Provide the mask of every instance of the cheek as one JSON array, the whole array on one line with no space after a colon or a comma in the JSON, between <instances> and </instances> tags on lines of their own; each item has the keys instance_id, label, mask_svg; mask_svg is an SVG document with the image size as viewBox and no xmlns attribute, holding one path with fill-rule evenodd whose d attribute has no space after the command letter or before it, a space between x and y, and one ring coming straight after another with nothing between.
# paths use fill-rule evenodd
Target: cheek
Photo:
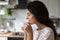
<instances>
[{"instance_id":1,"label":"cheek","mask_svg":"<svg viewBox=\"0 0 60 40\"><path fill-rule=\"evenodd\" d=\"M34 23L34 18L32 17L30 17L29 20L30 23Z\"/></svg>"}]
</instances>

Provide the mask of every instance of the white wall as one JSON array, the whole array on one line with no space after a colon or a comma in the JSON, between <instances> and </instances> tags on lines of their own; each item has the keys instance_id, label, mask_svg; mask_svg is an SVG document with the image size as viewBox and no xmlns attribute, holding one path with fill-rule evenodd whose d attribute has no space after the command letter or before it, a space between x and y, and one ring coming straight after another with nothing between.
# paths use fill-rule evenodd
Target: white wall
<instances>
[{"instance_id":1,"label":"white wall","mask_svg":"<svg viewBox=\"0 0 60 40\"><path fill-rule=\"evenodd\" d=\"M60 0L58 0L58 6L59 16L60 14Z\"/></svg>"},{"instance_id":2,"label":"white wall","mask_svg":"<svg viewBox=\"0 0 60 40\"><path fill-rule=\"evenodd\" d=\"M60 10L59 12L60 8L60 1L58 0L39 0L41 1L47 6L49 13L50 17L53 16L59 18L60 18Z\"/></svg>"},{"instance_id":3,"label":"white wall","mask_svg":"<svg viewBox=\"0 0 60 40\"><path fill-rule=\"evenodd\" d=\"M22 31L20 29L22 28L20 28L26 20L26 10L22 10L18 9L17 10L13 10L13 17L17 18L16 19L13 24L14 24L14 29L15 27L16 31ZM14 30L13 29L13 31L14 31Z\"/></svg>"}]
</instances>

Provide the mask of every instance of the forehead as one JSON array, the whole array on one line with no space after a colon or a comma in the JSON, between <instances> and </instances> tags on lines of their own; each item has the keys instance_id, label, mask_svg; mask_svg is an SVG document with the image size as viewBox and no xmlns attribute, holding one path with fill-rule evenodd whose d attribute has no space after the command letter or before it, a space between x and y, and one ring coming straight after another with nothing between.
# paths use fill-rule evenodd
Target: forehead
<instances>
[{"instance_id":1,"label":"forehead","mask_svg":"<svg viewBox=\"0 0 60 40\"><path fill-rule=\"evenodd\" d=\"M27 8L26 12L27 11L26 13L28 14L32 14Z\"/></svg>"},{"instance_id":2,"label":"forehead","mask_svg":"<svg viewBox=\"0 0 60 40\"><path fill-rule=\"evenodd\" d=\"M27 9L25 10L29 13L32 13Z\"/></svg>"},{"instance_id":3,"label":"forehead","mask_svg":"<svg viewBox=\"0 0 60 40\"><path fill-rule=\"evenodd\" d=\"M27 14L32 15L34 14L32 13L27 9L25 10L27 10Z\"/></svg>"}]
</instances>

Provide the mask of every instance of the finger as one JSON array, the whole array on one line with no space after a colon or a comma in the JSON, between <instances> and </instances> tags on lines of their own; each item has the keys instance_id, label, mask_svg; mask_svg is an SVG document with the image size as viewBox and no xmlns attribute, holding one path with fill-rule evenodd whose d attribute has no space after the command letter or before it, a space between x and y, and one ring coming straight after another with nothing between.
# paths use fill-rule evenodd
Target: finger
<instances>
[{"instance_id":1,"label":"finger","mask_svg":"<svg viewBox=\"0 0 60 40\"><path fill-rule=\"evenodd\" d=\"M24 26L24 28L29 27L27 26L31 26L27 23L25 23Z\"/></svg>"},{"instance_id":2,"label":"finger","mask_svg":"<svg viewBox=\"0 0 60 40\"><path fill-rule=\"evenodd\" d=\"M25 25L29 25L29 23L25 23Z\"/></svg>"}]
</instances>

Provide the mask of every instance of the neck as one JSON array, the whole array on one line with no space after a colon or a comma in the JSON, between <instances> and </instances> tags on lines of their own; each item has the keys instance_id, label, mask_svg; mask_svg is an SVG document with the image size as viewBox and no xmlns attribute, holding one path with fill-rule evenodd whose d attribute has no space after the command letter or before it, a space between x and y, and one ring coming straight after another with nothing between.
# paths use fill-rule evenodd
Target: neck
<instances>
[{"instance_id":1,"label":"neck","mask_svg":"<svg viewBox=\"0 0 60 40\"><path fill-rule=\"evenodd\" d=\"M40 30L46 27L47 27L47 26L38 22L36 22L36 24L38 28L38 30Z\"/></svg>"}]
</instances>

